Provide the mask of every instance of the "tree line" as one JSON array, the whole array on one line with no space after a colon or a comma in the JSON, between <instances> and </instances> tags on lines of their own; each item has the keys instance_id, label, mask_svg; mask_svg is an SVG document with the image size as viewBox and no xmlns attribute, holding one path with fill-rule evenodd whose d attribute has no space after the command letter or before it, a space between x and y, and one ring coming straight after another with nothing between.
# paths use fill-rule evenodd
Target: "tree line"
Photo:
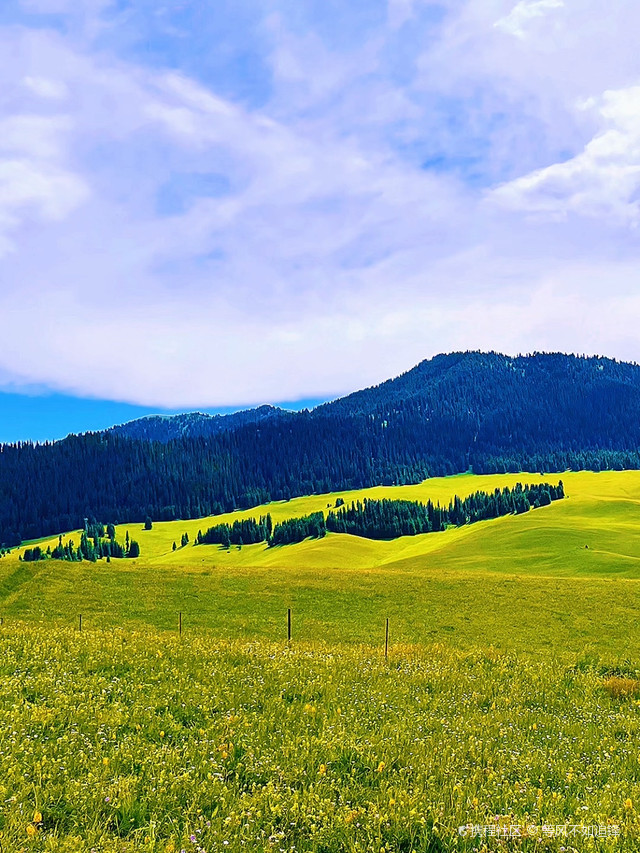
<instances>
[{"instance_id":1,"label":"tree line","mask_svg":"<svg viewBox=\"0 0 640 853\"><path fill-rule=\"evenodd\" d=\"M208 528L204 534L199 530L196 539L196 544L218 544L228 548L232 545L241 546L245 544L254 544L270 539L273 529L271 514L260 516L258 521L252 518L237 520L233 524L223 523Z\"/></svg>"},{"instance_id":2,"label":"tree line","mask_svg":"<svg viewBox=\"0 0 640 853\"><path fill-rule=\"evenodd\" d=\"M319 511L306 516L288 519L277 523L274 527L272 535L267 544L272 547L300 542L307 538L321 538L326 535L327 529L323 512Z\"/></svg>"},{"instance_id":3,"label":"tree line","mask_svg":"<svg viewBox=\"0 0 640 853\"><path fill-rule=\"evenodd\" d=\"M94 521L86 524L80 535L80 540L77 547L72 539L63 540L62 534L58 538L58 542L52 549L49 544L45 550L40 544L25 549L20 559L26 562L33 562L50 559L74 562L80 562L84 560L92 562L105 558L108 563L112 559L135 558L140 556L140 547L138 542L130 538L127 530L124 545L116 540L115 526L111 523L106 525Z\"/></svg>"},{"instance_id":4,"label":"tree line","mask_svg":"<svg viewBox=\"0 0 640 853\"><path fill-rule=\"evenodd\" d=\"M386 499L379 500L365 499L329 512L326 521L326 528L332 532L347 533L373 539L392 539L402 536L443 531L448 525L459 526L511 514L519 514L551 503L564 497L564 487L561 479L556 487L547 483L532 485L516 484L513 490L507 487L490 492L478 491L463 499L456 495L446 508L438 504Z\"/></svg>"},{"instance_id":5,"label":"tree line","mask_svg":"<svg viewBox=\"0 0 640 853\"><path fill-rule=\"evenodd\" d=\"M277 522L269 533L271 516L261 516L258 521L252 518L211 527L204 534L198 533L196 544L218 544L228 548L232 545L255 544L266 541L269 547L298 543L307 538L322 538L329 532L344 533L376 540L391 540L399 537L442 531L448 526L460 526L511 514L520 514L549 504L565 496L562 479L556 486L545 482L531 485L518 483L512 488L496 489L492 492L478 491L464 498L455 496L446 508L437 503L387 499L366 499L346 505L344 501L325 515L322 511Z\"/></svg>"}]
</instances>

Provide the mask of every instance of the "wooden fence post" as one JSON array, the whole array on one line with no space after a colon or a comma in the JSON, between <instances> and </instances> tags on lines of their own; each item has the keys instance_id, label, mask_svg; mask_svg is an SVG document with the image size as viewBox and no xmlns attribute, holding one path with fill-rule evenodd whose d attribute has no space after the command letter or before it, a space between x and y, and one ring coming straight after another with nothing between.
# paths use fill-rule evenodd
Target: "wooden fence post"
<instances>
[{"instance_id":1,"label":"wooden fence post","mask_svg":"<svg viewBox=\"0 0 640 853\"><path fill-rule=\"evenodd\" d=\"M181 637L182 633L182 613L180 610L179 615L179 634Z\"/></svg>"},{"instance_id":2,"label":"wooden fence post","mask_svg":"<svg viewBox=\"0 0 640 853\"><path fill-rule=\"evenodd\" d=\"M289 645L291 643L292 631L291 608L288 608L287 613L287 641Z\"/></svg>"},{"instance_id":3,"label":"wooden fence post","mask_svg":"<svg viewBox=\"0 0 640 853\"><path fill-rule=\"evenodd\" d=\"M389 631L389 619L387 616L386 620L385 633L385 660L389 659L388 658L388 653Z\"/></svg>"}]
</instances>

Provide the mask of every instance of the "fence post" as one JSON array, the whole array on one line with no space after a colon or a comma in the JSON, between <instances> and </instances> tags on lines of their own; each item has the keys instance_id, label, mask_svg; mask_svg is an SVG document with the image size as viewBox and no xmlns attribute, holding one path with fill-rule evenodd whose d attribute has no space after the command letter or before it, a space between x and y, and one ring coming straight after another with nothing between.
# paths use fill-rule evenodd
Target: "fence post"
<instances>
[{"instance_id":1,"label":"fence post","mask_svg":"<svg viewBox=\"0 0 640 853\"><path fill-rule=\"evenodd\" d=\"M289 645L291 642L292 631L291 608L288 608L287 613L287 641Z\"/></svg>"},{"instance_id":2,"label":"fence post","mask_svg":"<svg viewBox=\"0 0 640 853\"><path fill-rule=\"evenodd\" d=\"M182 633L182 613L180 610L179 615L179 634L181 637Z\"/></svg>"},{"instance_id":3,"label":"fence post","mask_svg":"<svg viewBox=\"0 0 640 853\"><path fill-rule=\"evenodd\" d=\"M389 659L388 658L388 653L389 631L389 619L387 616L386 620L385 633L385 660Z\"/></svg>"},{"instance_id":4,"label":"fence post","mask_svg":"<svg viewBox=\"0 0 640 853\"><path fill-rule=\"evenodd\" d=\"M82 631L82 614L79 614L79 631Z\"/></svg>"}]
</instances>

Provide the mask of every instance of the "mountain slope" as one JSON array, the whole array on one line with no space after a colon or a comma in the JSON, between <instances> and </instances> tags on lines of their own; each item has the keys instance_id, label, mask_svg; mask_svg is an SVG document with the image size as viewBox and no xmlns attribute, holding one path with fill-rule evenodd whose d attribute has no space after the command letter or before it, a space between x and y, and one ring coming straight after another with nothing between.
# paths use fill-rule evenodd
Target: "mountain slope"
<instances>
[{"instance_id":1,"label":"mountain slope","mask_svg":"<svg viewBox=\"0 0 640 853\"><path fill-rule=\"evenodd\" d=\"M494 353L470 352L436 356L393 380L300 414L243 413L239 423L209 436L185 434L163 441L127 437L115 431L71 437L55 444L0 447L0 544L78 527L86 516L114 522L142 520L148 514L154 519L191 518L301 495L372 486L418 482L427 477L473 470L479 473L640 467L640 367L607 359L548 354L512 358ZM172 429L180 432L185 425L181 415Z\"/></svg>"},{"instance_id":2,"label":"mountain slope","mask_svg":"<svg viewBox=\"0 0 640 853\"><path fill-rule=\"evenodd\" d=\"M269 405L265 405L254 409L245 410L226 415L211 415L198 412L179 414L174 416L154 415L144 417L110 428L107 432L127 438L166 442L185 437L209 437L250 424L257 424L269 419L287 416L291 414L283 409Z\"/></svg>"}]
</instances>

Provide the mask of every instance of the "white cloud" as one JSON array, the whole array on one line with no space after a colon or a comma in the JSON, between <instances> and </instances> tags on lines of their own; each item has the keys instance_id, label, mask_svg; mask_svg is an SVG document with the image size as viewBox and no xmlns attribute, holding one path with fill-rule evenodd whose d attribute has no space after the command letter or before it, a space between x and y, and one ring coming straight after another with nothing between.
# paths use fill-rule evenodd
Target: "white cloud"
<instances>
[{"instance_id":1,"label":"white cloud","mask_svg":"<svg viewBox=\"0 0 640 853\"><path fill-rule=\"evenodd\" d=\"M64 151L64 142L61 137L70 131L70 121L64 116L45 116L29 114L16 114L0 120L0 152L20 152L41 159L55 158Z\"/></svg>"},{"instance_id":2,"label":"white cloud","mask_svg":"<svg viewBox=\"0 0 640 853\"><path fill-rule=\"evenodd\" d=\"M23 208L34 207L44 219L61 220L77 207L86 195L86 189L82 182L74 176L60 171L35 166L27 161L13 160L0 161L0 211L9 218Z\"/></svg>"},{"instance_id":3,"label":"white cloud","mask_svg":"<svg viewBox=\"0 0 640 853\"><path fill-rule=\"evenodd\" d=\"M395 29L400 27L412 18L414 14L414 8L416 4L416 0L388 0L388 18L390 26Z\"/></svg>"},{"instance_id":4,"label":"white cloud","mask_svg":"<svg viewBox=\"0 0 640 853\"><path fill-rule=\"evenodd\" d=\"M543 18L551 11L564 7L564 0L520 0L507 16L499 19L494 26L510 34L522 39L526 37L528 25L536 18Z\"/></svg>"},{"instance_id":5,"label":"white cloud","mask_svg":"<svg viewBox=\"0 0 640 853\"><path fill-rule=\"evenodd\" d=\"M66 148L63 137L70 131L70 123L65 116L43 116L28 114L17 114L0 120L0 255L18 247L15 231L30 222L55 221L64 219L88 198L89 189L85 181L65 165Z\"/></svg>"},{"instance_id":6,"label":"white cloud","mask_svg":"<svg viewBox=\"0 0 640 853\"><path fill-rule=\"evenodd\" d=\"M612 219L635 225L640 221L640 87L633 87L619 91L605 92L596 107L605 126L592 138L580 153L564 162L554 164L521 177L498 188L493 194L494 199L508 206L525 211L564 217L571 213L602 218L608 221Z\"/></svg>"},{"instance_id":7,"label":"white cloud","mask_svg":"<svg viewBox=\"0 0 640 853\"><path fill-rule=\"evenodd\" d=\"M61 15L74 13L79 14L89 13L95 14L113 4L114 0L21 0L21 5L26 11L41 14Z\"/></svg>"},{"instance_id":8,"label":"white cloud","mask_svg":"<svg viewBox=\"0 0 640 853\"><path fill-rule=\"evenodd\" d=\"M65 85L58 80L39 77L26 76L23 80L24 86L43 99L62 100L67 96L67 89Z\"/></svg>"},{"instance_id":9,"label":"white cloud","mask_svg":"<svg viewBox=\"0 0 640 853\"><path fill-rule=\"evenodd\" d=\"M275 1L262 27L274 78L259 108L231 96L193 70L146 67L102 34L99 52L87 34L0 28L0 85L5 96L0 106L0 314L5 320L0 348L0 377L64 390L166 406L200 407L330 395L379 381L438 351L470 347L516 350L577 349L638 358L634 334L640 314L636 290L638 248L628 226L636 222L640 156L640 65L635 44L640 7L622 0L615 26L603 0L562 8L559 0L515 5L504 0L455 0L410 40L403 22L422 26L414 4L398 0L388 6L388 21L349 48L327 45L316 28L292 27L283 6ZM99 2L81 7L94 15L89 29L100 29ZM22 347L25 327L39 330ZM169 206L158 203L169 186Z\"/></svg>"}]
</instances>

